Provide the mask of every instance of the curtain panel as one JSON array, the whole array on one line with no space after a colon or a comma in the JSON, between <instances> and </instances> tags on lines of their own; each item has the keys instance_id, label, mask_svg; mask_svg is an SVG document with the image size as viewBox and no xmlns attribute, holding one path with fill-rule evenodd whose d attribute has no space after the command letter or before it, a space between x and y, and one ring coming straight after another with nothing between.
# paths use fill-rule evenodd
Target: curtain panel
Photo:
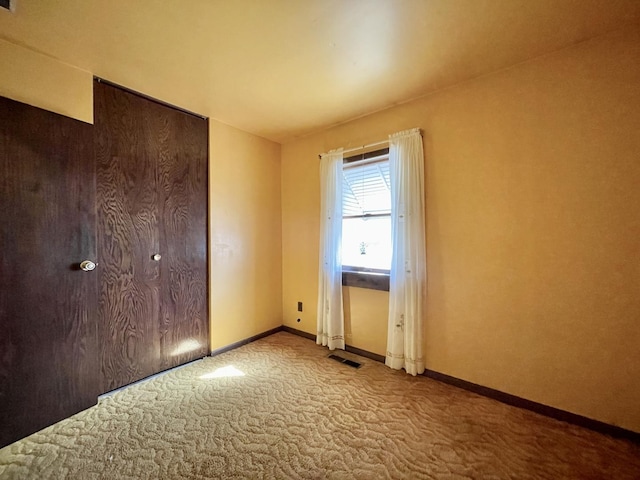
<instances>
[{"instance_id":1,"label":"curtain panel","mask_svg":"<svg viewBox=\"0 0 640 480\"><path fill-rule=\"evenodd\" d=\"M390 275L389 312L386 365L394 369L405 369L407 373L414 375L424 373L425 363L423 352L423 337L426 289L425 191L424 186L424 158L422 140L419 128L390 135L390 157L392 254Z\"/></svg>"},{"instance_id":2,"label":"curtain panel","mask_svg":"<svg viewBox=\"0 0 640 480\"><path fill-rule=\"evenodd\" d=\"M341 253L342 231L342 198L343 176L343 149L337 149L321 156L320 166L321 200L320 236L319 265L319 281L316 344L327 346L331 350L345 348L344 333L344 322L342 288L342 264Z\"/></svg>"}]
</instances>

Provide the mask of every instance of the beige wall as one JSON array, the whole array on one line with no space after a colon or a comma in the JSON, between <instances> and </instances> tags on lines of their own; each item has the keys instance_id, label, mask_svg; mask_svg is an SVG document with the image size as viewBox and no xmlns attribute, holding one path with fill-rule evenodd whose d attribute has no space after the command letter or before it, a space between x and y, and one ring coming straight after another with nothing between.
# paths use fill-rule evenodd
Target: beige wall
<instances>
[{"instance_id":1,"label":"beige wall","mask_svg":"<svg viewBox=\"0 0 640 480\"><path fill-rule=\"evenodd\" d=\"M280 179L280 145L212 120L210 120L210 329L212 350L282 325ZM93 75L22 46L0 40L0 95L88 122L93 122ZM199 113L207 115L206 109L195 109Z\"/></svg>"},{"instance_id":2,"label":"beige wall","mask_svg":"<svg viewBox=\"0 0 640 480\"><path fill-rule=\"evenodd\" d=\"M285 325L315 333L319 199L317 154L342 145L346 148L384 139L391 133L413 127L423 128L426 162L428 281L428 305L425 343L427 368L640 432L640 262L640 31L622 30L442 91L433 95L282 145L283 307ZM385 294L353 288L346 293L351 345L384 354L386 332ZM298 299L307 305L299 324L295 306Z\"/></svg>"},{"instance_id":3,"label":"beige wall","mask_svg":"<svg viewBox=\"0 0 640 480\"><path fill-rule=\"evenodd\" d=\"M210 261L211 295L211 348L215 349L282 325L282 278L280 179L280 146L274 143L212 120L211 127L210 203L211 218Z\"/></svg>"},{"instance_id":4,"label":"beige wall","mask_svg":"<svg viewBox=\"0 0 640 480\"><path fill-rule=\"evenodd\" d=\"M93 77L91 73L64 63L25 47L0 39L0 95L9 98L93 124Z\"/></svg>"}]
</instances>

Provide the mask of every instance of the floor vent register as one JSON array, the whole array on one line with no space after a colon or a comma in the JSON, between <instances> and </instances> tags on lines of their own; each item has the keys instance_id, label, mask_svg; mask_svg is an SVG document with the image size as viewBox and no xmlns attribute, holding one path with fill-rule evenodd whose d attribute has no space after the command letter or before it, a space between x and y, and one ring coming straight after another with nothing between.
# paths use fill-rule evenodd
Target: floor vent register
<instances>
[{"instance_id":1,"label":"floor vent register","mask_svg":"<svg viewBox=\"0 0 640 480\"><path fill-rule=\"evenodd\" d=\"M354 368L357 368L361 367L361 364L352 360L346 359L338 355L332 354L331 354L327 357L329 358Z\"/></svg>"}]
</instances>

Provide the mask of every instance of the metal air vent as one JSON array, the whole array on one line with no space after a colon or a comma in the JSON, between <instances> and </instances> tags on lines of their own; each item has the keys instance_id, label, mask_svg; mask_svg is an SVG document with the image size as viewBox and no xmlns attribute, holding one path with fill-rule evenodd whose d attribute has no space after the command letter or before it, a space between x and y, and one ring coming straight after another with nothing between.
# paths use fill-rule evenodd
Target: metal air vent
<instances>
[{"instance_id":1,"label":"metal air vent","mask_svg":"<svg viewBox=\"0 0 640 480\"><path fill-rule=\"evenodd\" d=\"M346 359L337 355L333 354L331 354L327 357L331 359L355 368L360 368L361 364L352 360Z\"/></svg>"}]
</instances>

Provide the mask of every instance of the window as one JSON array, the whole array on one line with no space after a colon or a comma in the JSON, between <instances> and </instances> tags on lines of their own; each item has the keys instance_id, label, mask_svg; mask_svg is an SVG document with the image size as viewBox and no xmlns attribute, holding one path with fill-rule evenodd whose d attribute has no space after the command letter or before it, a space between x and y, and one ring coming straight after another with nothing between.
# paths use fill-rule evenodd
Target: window
<instances>
[{"instance_id":1,"label":"window","mask_svg":"<svg viewBox=\"0 0 640 480\"><path fill-rule=\"evenodd\" d=\"M343 284L347 285L384 290L388 290L388 278L391 261L391 207L389 165L389 149L385 149L350 157L344 159L342 256L343 270Z\"/></svg>"}]
</instances>

